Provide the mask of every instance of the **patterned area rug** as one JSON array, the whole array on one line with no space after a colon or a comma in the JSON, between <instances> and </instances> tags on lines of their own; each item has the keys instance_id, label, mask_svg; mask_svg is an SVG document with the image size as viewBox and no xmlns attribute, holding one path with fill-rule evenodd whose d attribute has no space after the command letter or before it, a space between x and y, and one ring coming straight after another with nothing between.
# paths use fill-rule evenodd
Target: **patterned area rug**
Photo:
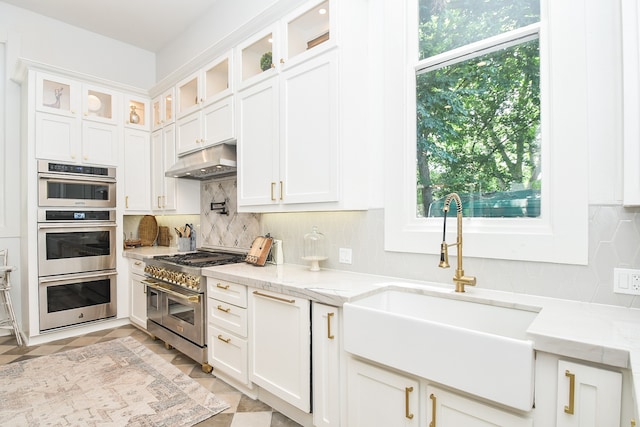
<instances>
[{"instance_id":1,"label":"patterned area rug","mask_svg":"<svg viewBox=\"0 0 640 427\"><path fill-rule=\"evenodd\" d=\"M0 425L19 426L192 426L230 407L188 376L130 336L64 352L0 366Z\"/></svg>"}]
</instances>

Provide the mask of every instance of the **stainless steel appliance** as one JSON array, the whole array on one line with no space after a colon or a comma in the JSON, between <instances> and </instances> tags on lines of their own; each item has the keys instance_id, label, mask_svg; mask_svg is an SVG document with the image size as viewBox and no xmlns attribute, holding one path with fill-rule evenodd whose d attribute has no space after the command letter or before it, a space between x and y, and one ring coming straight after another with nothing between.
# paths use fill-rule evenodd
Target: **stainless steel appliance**
<instances>
[{"instance_id":1,"label":"stainless steel appliance","mask_svg":"<svg viewBox=\"0 0 640 427\"><path fill-rule=\"evenodd\" d=\"M195 252L170 256L158 256L146 261L145 272L147 278L143 281L147 288L147 328L148 332L163 340L167 346L171 346L193 359L201 363L203 372L211 372L212 368L207 362L206 321L206 279L202 274L202 268L212 266L243 262L247 254L219 251L212 251L200 249Z\"/></svg>"},{"instance_id":2,"label":"stainless steel appliance","mask_svg":"<svg viewBox=\"0 0 640 427\"><path fill-rule=\"evenodd\" d=\"M75 325L86 322L109 318L117 315L116 304L117 274L115 270L90 273L71 274L43 277L39 277L40 325L40 332L55 328Z\"/></svg>"},{"instance_id":3,"label":"stainless steel appliance","mask_svg":"<svg viewBox=\"0 0 640 427\"><path fill-rule=\"evenodd\" d=\"M66 164L40 160L38 164L38 198L40 207L77 207L116 208L116 172L114 168Z\"/></svg>"},{"instance_id":4,"label":"stainless steel appliance","mask_svg":"<svg viewBox=\"0 0 640 427\"><path fill-rule=\"evenodd\" d=\"M39 276L45 276L76 273L83 273L104 270L112 270L116 268L116 226L114 210L54 209L39 209L38 214L38 260Z\"/></svg>"},{"instance_id":5,"label":"stainless steel appliance","mask_svg":"<svg viewBox=\"0 0 640 427\"><path fill-rule=\"evenodd\" d=\"M39 313L40 331L44 331L112 317L117 314L116 231L116 168L67 164L41 160L38 163L38 216L37 233L38 249Z\"/></svg>"}]
</instances>

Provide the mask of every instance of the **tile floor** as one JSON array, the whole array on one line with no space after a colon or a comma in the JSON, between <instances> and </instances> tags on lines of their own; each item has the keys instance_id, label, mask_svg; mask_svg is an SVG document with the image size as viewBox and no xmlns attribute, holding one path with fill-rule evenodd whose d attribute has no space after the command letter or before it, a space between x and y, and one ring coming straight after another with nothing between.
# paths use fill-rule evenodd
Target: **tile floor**
<instances>
[{"instance_id":1,"label":"tile floor","mask_svg":"<svg viewBox=\"0 0 640 427\"><path fill-rule=\"evenodd\" d=\"M199 364L174 349L167 350L161 340L154 341L149 335L133 326L129 325L122 327L100 331L77 337L69 338L40 345L25 347L17 347L14 335L0 337L0 364L5 364L49 354L55 353L99 342L127 336L132 336L166 360L170 362L231 406L229 409L198 424L197 427L301 427L298 423L294 422L262 402L252 399L210 374L203 373Z\"/></svg>"}]
</instances>

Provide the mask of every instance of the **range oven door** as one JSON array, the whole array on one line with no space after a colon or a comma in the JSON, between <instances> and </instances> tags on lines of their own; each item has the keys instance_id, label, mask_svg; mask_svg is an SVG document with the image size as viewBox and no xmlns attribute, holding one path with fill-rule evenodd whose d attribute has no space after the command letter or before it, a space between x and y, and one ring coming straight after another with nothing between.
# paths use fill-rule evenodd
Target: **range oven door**
<instances>
[{"instance_id":1,"label":"range oven door","mask_svg":"<svg viewBox=\"0 0 640 427\"><path fill-rule=\"evenodd\" d=\"M183 288L163 283L148 281L147 284L148 317L165 328L187 339L201 347L205 345L205 321L204 317L205 313L204 306L203 294L193 292ZM160 312L160 322L157 321L157 313L154 313L155 308L153 303L154 297L158 300L157 305ZM157 292L157 296L153 297L155 292Z\"/></svg>"},{"instance_id":2,"label":"range oven door","mask_svg":"<svg viewBox=\"0 0 640 427\"><path fill-rule=\"evenodd\" d=\"M83 273L95 271L115 269L116 265L116 223L38 223L38 260L39 276L46 276L76 273Z\"/></svg>"},{"instance_id":3,"label":"range oven door","mask_svg":"<svg viewBox=\"0 0 640 427\"><path fill-rule=\"evenodd\" d=\"M73 274L39 278L39 295L40 331L92 321L116 316L117 272L114 270L89 274Z\"/></svg>"}]
</instances>

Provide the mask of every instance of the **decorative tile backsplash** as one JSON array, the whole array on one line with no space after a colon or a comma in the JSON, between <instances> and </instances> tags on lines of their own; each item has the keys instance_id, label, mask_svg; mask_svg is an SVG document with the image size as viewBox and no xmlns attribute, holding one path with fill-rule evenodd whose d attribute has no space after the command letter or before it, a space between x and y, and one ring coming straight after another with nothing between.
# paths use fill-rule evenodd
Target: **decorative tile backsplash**
<instances>
[{"instance_id":1,"label":"decorative tile backsplash","mask_svg":"<svg viewBox=\"0 0 640 427\"><path fill-rule=\"evenodd\" d=\"M237 180L232 179L205 181L201 183L201 198L200 233L203 238L203 246L210 247L222 247L248 250L255 237L260 234L260 214L242 213L237 213ZM220 203L225 202L228 209L228 215L210 209L212 202Z\"/></svg>"}]
</instances>

